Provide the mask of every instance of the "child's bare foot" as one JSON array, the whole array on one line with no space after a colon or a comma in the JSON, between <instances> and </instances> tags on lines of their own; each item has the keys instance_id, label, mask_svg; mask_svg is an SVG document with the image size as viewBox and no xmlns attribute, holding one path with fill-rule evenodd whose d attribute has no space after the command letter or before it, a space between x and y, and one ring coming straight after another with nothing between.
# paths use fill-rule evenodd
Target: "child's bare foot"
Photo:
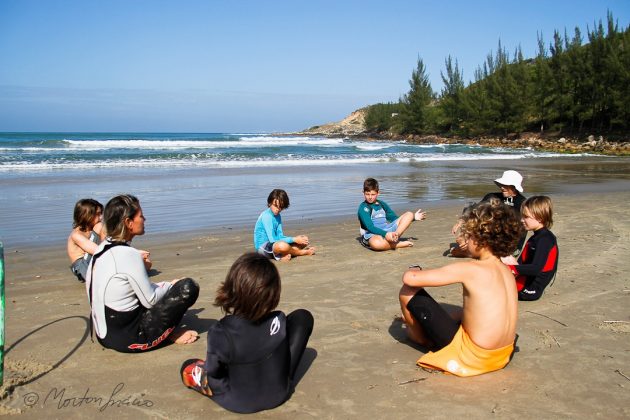
<instances>
[{"instance_id":1,"label":"child's bare foot","mask_svg":"<svg viewBox=\"0 0 630 420\"><path fill-rule=\"evenodd\" d=\"M314 255L315 253L315 248L313 247L310 247L303 249L303 254L301 254L305 256L310 255Z\"/></svg>"},{"instance_id":2,"label":"child's bare foot","mask_svg":"<svg viewBox=\"0 0 630 420\"><path fill-rule=\"evenodd\" d=\"M286 255L282 257L281 257L279 261L286 262L290 261L292 256L290 255L292 254L288 254Z\"/></svg>"},{"instance_id":3,"label":"child's bare foot","mask_svg":"<svg viewBox=\"0 0 630 420\"><path fill-rule=\"evenodd\" d=\"M175 330L170 336L169 334L169 339L176 344L190 344L196 341L199 337L198 331L190 330Z\"/></svg>"},{"instance_id":4,"label":"child's bare foot","mask_svg":"<svg viewBox=\"0 0 630 420\"><path fill-rule=\"evenodd\" d=\"M412 241L401 241L396 244L396 248L400 248L413 247L413 245L414 245Z\"/></svg>"}]
</instances>

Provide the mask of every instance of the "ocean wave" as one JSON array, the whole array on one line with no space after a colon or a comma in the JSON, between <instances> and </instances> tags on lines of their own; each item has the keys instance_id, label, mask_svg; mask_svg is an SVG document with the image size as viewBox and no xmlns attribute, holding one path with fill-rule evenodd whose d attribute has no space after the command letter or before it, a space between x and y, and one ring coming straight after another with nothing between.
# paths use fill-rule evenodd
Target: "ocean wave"
<instances>
[{"instance_id":1,"label":"ocean wave","mask_svg":"<svg viewBox=\"0 0 630 420\"><path fill-rule=\"evenodd\" d=\"M200 167L233 168L262 167L288 167L344 165L379 163L400 163L454 161L518 159L553 157L577 157L584 156L588 154L569 155L557 153L497 154L480 154L474 155L462 153L442 154L386 154L379 156L323 156L298 158L260 158L221 160L191 155L184 159L125 159L93 161L55 161L31 162L25 161L0 163L0 172L17 171L41 171L67 169L120 168L162 168Z\"/></svg>"},{"instance_id":2,"label":"ocean wave","mask_svg":"<svg viewBox=\"0 0 630 420\"><path fill-rule=\"evenodd\" d=\"M243 137L233 140L152 140L138 139L116 140L63 140L67 147L84 150L125 149L166 150L189 149L241 148L278 147L303 146L338 146L344 143L342 139L325 139L305 137Z\"/></svg>"}]
</instances>

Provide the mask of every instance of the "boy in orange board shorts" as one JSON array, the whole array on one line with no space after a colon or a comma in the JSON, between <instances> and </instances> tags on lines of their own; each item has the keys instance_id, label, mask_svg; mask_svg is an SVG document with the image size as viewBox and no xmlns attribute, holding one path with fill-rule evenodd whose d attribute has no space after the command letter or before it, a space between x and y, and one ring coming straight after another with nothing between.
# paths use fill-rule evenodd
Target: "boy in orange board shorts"
<instances>
[{"instance_id":1,"label":"boy in orange board shorts","mask_svg":"<svg viewBox=\"0 0 630 420\"><path fill-rule=\"evenodd\" d=\"M418 365L463 377L478 375L503 368L510 360L515 345L518 300L516 287L512 273L501 261L500 257L510 255L515 249L522 232L522 226L512 209L494 199L491 203L484 202L468 207L462 219L461 233L474 260L452 264L432 270L410 269L403 274L403 285L399 294L400 303L409 338L431 350L417 361ZM460 282L463 286L463 306L460 314L450 315L423 288L449 285Z\"/></svg>"}]
</instances>

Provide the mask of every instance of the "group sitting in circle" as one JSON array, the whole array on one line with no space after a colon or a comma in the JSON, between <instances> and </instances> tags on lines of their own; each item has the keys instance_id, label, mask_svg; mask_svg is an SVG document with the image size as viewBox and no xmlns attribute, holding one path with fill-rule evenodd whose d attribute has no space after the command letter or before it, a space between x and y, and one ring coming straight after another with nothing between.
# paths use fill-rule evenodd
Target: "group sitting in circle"
<instances>
[{"instance_id":1,"label":"group sitting in circle","mask_svg":"<svg viewBox=\"0 0 630 420\"><path fill-rule=\"evenodd\" d=\"M545 196L523 197L522 175L509 169L494 181L501 191L488 194L479 202L468 206L452 229L457 241L447 255L472 259L428 270L413 266L403 274L399 300L408 338L430 350L416 361L420 366L462 376L473 376L503 368L510 362L515 348L518 300L538 300L555 277L558 261L558 244L552 232L553 214L551 199ZM267 208L259 216L254 228L254 252L245 253L235 261L217 292L214 302L226 315L208 330L206 359L189 359L183 363L180 373L184 385L210 398L223 407L234 412L249 413L276 407L288 399L293 391L296 372L314 326L313 316L305 309L298 309L287 315L276 309L280 301L280 276L273 262L316 254L307 235L285 236L280 212L289 207L289 197L285 190L275 189L267 197ZM132 195L117 195L104 206L92 199L81 199L75 205L73 229L68 238L67 248L73 274L85 285L91 309L91 323L99 343L104 347L121 352L143 352L157 349L169 343L190 344L200 338L197 331L180 327L180 321L199 296L199 284L189 277L154 283L148 278L152 265L150 253L130 246L134 237L145 233L145 219L139 200ZM412 247L414 242L402 236L413 222L425 220L427 215L422 209L397 215L386 202L379 198L379 182L369 177L363 183L364 200L358 207L361 245L376 252ZM463 306L459 312L448 311L426 292L425 287L438 287L456 283L463 284ZM524 244L527 231L533 232L531 238Z\"/></svg>"}]
</instances>

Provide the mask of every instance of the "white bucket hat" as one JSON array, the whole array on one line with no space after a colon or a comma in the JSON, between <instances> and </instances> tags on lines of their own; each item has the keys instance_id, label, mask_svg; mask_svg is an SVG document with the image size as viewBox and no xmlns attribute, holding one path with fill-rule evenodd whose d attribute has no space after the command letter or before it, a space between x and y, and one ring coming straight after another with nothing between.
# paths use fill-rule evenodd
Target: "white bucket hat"
<instances>
[{"instance_id":1,"label":"white bucket hat","mask_svg":"<svg viewBox=\"0 0 630 420\"><path fill-rule=\"evenodd\" d=\"M503 173L502 177L498 178L494 182L499 185L503 185L514 186L518 191L522 193L524 191L522 185L521 185L523 178L517 171L512 170L508 170Z\"/></svg>"}]
</instances>

